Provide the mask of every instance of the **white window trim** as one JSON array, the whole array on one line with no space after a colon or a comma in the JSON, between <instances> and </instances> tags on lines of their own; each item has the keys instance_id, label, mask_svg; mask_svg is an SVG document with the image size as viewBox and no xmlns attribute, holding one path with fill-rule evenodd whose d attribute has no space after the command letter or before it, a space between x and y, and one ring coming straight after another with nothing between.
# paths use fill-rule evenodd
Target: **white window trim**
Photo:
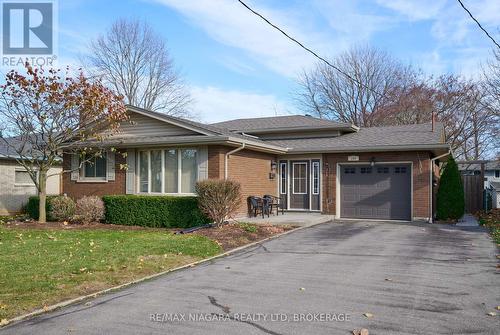
<instances>
[{"instance_id":1,"label":"white window trim","mask_svg":"<svg viewBox=\"0 0 500 335\"><path fill-rule=\"evenodd\" d=\"M298 195L303 195L308 194L307 191L307 167L308 163L306 162L293 162L292 165L292 181L291 179L292 185L292 193ZM296 192L295 189L295 166L297 165L304 165L306 170L305 173L305 184L306 182L305 192Z\"/></svg>"},{"instance_id":2,"label":"white window trim","mask_svg":"<svg viewBox=\"0 0 500 335\"><path fill-rule=\"evenodd\" d=\"M146 195L155 195L178 196L194 196L197 194L192 192L186 193L182 193L182 159L181 150L194 150L198 153L198 148L188 147L186 148L158 148L139 150L137 156L137 194ZM178 169L177 178L177 192L173 193L165 193L165 182L164 178L165 174L164 157L166 150L175 150L177 154L177 171ZM151 150L161 150L162 170L162 192L151 192L151 180L152 176L151 169ZM141 182L140 173L141 169L140 162L140 156L141 152L147 152L148 160L148 191L144 192L140 191ZM196 174L199 175L198 166Z\"/></svg>"},{"instance_id":3,"label":"white window trim","mask_svg":"<svg viewBox=\"0 0 500 335\"><path fill-rule=\"evenodd\" d=\"M280 165L280 194L285 194L288 192L286 192L288 187L287 176L287 162L281 162ZM285 180L284 189L283 187L283 176ZM284 177L283 175L284 172Z\"/></svg>"},{"instance_id":4,"label":"white window trim","mask_svg":"<svg viewBox=\"0 0 500 335\"><path fill-rule=\"evenodd\" d=\"M319 195L320 191L320 162L316 161L313 161L312 164L312 194L315 195ZM315 172L317 172L317 176L315 176ZM317 181L317 186L316 184Z\"/></svg>"},{"instance_id":5,"label":"white window trim","mask_svg":"<svg viewBox=\"0 0 500 335\"><path fill-rule=\"evenodd\" d=\"M79 162L81 165L78 182L107 182L108 170L108 166L107 162L108 162L107 152L104 152L105 162L105 173L104 177L85 177L85 163L84 161L82 165L81 162Z\"/></svg>"},{"instance_id":6,"label":"white window trim","mask_svg":"<svg viewBox=\"0 0 500 335\"><path fill-rule=\"evenodd\" d=\"M14 186L17 187L34 187L36 186L34 182L30 179L31 181L28 183L16 183L15 180L15 173L18 172L24 172L29 173L29 171L25 169L21 168L15 168L14 177ZM36 171L37 179L38 177L38 171Z\"/></svg>"}]
</instances>

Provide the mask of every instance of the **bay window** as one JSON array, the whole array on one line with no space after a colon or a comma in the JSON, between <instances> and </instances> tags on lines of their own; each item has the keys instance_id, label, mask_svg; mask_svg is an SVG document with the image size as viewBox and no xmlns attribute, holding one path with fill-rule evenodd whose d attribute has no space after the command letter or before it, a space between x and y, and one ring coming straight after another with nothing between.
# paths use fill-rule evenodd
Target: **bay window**
<instances>
[{"instance_id":1,"label":"bay window","mask_svg":"<svg viewBox=\"0 0 500 335\"><path fill-rule=\"evenodd\" d=\"M139 152L139 193L146 193L181 194L192 194L195 190L195 184L198 178L197 153L196 149L167 149L163 150L158 149L154 150L145 150Z\"/></svg>"},{"instance_id":2,"label":"bay window","mask_svg":"<svg viewBox=\"0 0 500 335\"><path fill-rule=\"evenodd\" d=\"M141 151L139 154L139 167L140 165L139 172L139 191L142 192L148 193L149 191L149 152L147 151Z\"/></svg>"},{"instance_id":3,"label":"bay window","mask_svg":"<svg viewBox=\"0 0 500 335\"><path fill-rule=\"evenodd\" d=\"M195 185L197 178L197 171L196 150L189 149L187 150L181 150L181 154L182 158L181 163L181 172L182 176L181 181L181 193L194 193L195 189Z\"/></svg>"},{"instance_id":4,"label":"bay window","mask_svg":"<svg viewBox=\"0 0 500 335\"><path fill-rule=\"evenodd\" d=\"M151 150L150 153L150 161L151 183L151 193L162 193L162 150Z\"/></svg>"},{"instance_id":5,"label":"bay window","mask_svg":"<svg viewBox=\"0 0 500 335\"><path fill-rule=\"evenodd\" d=\"M165 162L164 173L165 174L164 183L165 187L164 192L167 193L177 193L178 189L178 157L177 150L173 149L164 151Z\"/></svg>"}]
</instances>

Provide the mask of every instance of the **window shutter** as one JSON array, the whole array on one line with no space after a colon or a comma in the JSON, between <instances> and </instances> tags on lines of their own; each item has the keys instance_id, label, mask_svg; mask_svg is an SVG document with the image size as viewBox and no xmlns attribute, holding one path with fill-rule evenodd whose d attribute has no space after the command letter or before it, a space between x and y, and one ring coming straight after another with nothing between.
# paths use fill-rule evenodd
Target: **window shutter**
<instances>
[{"instance_id":1,"label":"window shutter","mask_svg":"<svg viewBox=\"0 0 500 335\"><path fill-rule=\"evenodd\" d=\"M77 181L79 178L80 169L79 168L79 157L77 153L72 153L71 156L71 163L70 170L71 168L70 177L71 181Z\"/></svg>"},{"instance_id":2,"label":"window shutter","mask_svg":"<svg viewBox=\"0 0 500 335\"><path fill-rule=\"evenodd\" d=\"M208 179L208 149L205 145L204 147L200 147L199 146L197 155L198 163L197 161L198 167L198 181Z\"/></svg>"},{"instance_id":3,"label":"window shutter","mask_svg":"<svg viewBox=\"0 0 500 335\"><path fill-rule=\"evenodd\" d=\"M110 181L114 181L115 179L115 152L109 151L108 150L106 159L107 163L107 180Z\"/></svg>"},{"instance_id":4,"label":"window shutter","mask_svg":"<svg viewBox=\"0 0 500 335\"><path fill-rule=\"evenodd\" d=\"M127 166L128 168L126 172L126 194L134 194L135 192L135 184L136 186L135 177L135 168L136 164L135 155L135 150L133 149L128 149L127 152Z\"/></svg>"}]
</instances>

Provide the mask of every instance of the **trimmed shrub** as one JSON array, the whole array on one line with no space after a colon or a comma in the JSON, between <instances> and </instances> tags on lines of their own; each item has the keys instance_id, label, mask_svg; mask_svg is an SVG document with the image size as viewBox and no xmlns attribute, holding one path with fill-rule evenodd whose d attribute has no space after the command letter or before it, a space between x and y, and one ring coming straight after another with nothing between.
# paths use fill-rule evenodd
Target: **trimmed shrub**
<instances>
[{"instance_id":1,"label":"trimmed shrub","mask_svg":"<svg viewBox=\"0 0 500 335\"><path fill-rule=\"evenodd\" d=\"M112 195L103 197L105 208L105 223L128 225L133 225L149 227L174 228L186 228L193 227L205 224L209 222L208 218L199 210L197 197L172 196L157 196L135 195Z\"/></svg>"},{"instance_id":2,"label":"trimmed shrub","mask_svg":"<svg viewBox=\"0 0 500 335\"><path fill-rule=\"evenodd\" d=\"M29 216L29 217L33 219L38 220L39 216L39 197L37 196L30 196L25 208L26 212ZM46 205L47 221L54 221L54 218L51 217L51 199L59 196L47 196Z\"/></svg>"},{"instance_id":3,"label":"trimmed shrub","mask_svg":"<svg viewBox=\"0 0 500 335\"><path fill-rule=\"evenodd\" d=\"M94 222L100 222L104 218L105 214L105 209L103 200L97 196L85 196L77 200L75 214L71 220L78 223L88 224Z\"/></svg>"},{"instance_id":4,"label":"trimmed shrub","mask_svg":"<svg viewBox=\"0 0 500 335\"><path fill-rule=\"evenodd\" d=\"M76 205L74 201L70 197L64 196L57 196L50 199L50 210L46 213L53 219L57 221L65 221L70 219L75 213Z\"/></svg>"},{"instance_id":5,"label":"trimmed shrub","mask_svg":"<svg viewBox=\"0 0 500 335\"><path fill-rule=\"evenodd\" d=\"M464 191L459 170L455 160L450 156L440 179L439 187L437 195L437 218L440 220L449 220L447 219L457 220L463 216L465 209Z\"/></svg>"},{"instance_id":6,"label":"trimmed shrub","mask_svg":"<svg viewBox=\"0 0 500 335\"><path fill-rule=\"evenodd\" d=\"M232 218L236 212L241 202L241 187L239 183L229 180L217 180L213 179L201 181L196 184L196 192L198 196L200 210L204 213L218 225L220 227L227 218Z\"/></svg>"}]
</instances>

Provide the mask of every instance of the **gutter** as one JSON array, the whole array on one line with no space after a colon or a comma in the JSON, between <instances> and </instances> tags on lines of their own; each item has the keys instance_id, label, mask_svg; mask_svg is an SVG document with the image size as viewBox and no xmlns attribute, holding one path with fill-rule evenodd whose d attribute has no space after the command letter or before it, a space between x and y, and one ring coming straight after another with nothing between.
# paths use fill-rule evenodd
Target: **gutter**
<instances>
[{"instance_id":1,"label":"gutter","mask_svg":"<svg viewBox=\"0 0 500 335\"><path fill-rule=\"evenodd\" d=\"M233 150L226 153L225 156L225 160L224 175L224 179L227 180L228 178L228 162L230 155L231 155L244 149L246 145L246 143L242 143L241 147L239 147Z\"/></svg>"},{"instance_id":2,"label":"gutter","mask_svg":"<svg viewBox=\"0 0 500 335\"><path fill-rule=\"evenodd\" d=\"M429 195L429 218L428 222L433 224L433 210L432 212L433 206L433 172L434 162L439 159L449 155L451 154L451 150L448 151L448 152L439 156L430 159L430 167L429 178L430 176L429 182L430 182L429 186L430 190Z\"/></svg>"},{"instance_id":3,"label":"gutter","mask_svg":"<svg viewBox=\"0 0 500 335\"><path fill-rule=\"evenodd\" d=\"M292 154L321 153L339 153L362 152L370 152L393 151L411 151L422 150L445 149L449 150L449 144L412 144L410 145L393 145L375 146L353 147L346 146L342 148L335 148L313 149L290 149L289 147L287 153Z\"/></svg>"}]
</instances>

